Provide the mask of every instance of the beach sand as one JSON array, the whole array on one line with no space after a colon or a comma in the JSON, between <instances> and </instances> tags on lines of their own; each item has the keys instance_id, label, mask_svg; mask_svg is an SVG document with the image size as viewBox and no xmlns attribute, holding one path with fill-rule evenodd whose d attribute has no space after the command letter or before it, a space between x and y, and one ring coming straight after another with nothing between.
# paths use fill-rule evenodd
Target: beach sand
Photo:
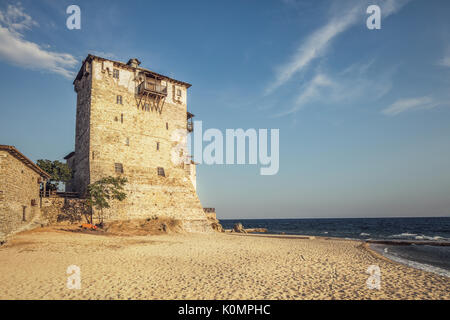
<instances>
[{"instance_id":1,"label":"beach sand","mask_svg":"<svg viewBox=\"0 0 450 320\"><path fill-rule=\"evenodd\" d=\"M304 239L225 234L175 234L152 236L128 236L84 234L48 227L18 234L8 243L0 247L0 299L450 299L450 279L391 262L371 252L358 241L319 238L313 239ZM68 289L66 270L71 264L81 267L81 289ZM367 288L366 281L370 275L365 272L370 265L379 265L381 272L381 290Z\"/></svg>"}]
</instances>

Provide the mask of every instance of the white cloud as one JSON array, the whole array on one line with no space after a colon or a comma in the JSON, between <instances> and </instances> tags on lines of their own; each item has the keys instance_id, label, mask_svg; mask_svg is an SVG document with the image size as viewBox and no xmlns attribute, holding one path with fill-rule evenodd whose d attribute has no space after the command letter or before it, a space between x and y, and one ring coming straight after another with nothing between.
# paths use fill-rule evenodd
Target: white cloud
<instances>
[{"instance_id":1,"label":"white cloud","mask_svg":"<svg viewBox=\"0 0 450 320\"><path fill-rule=\"evenodd\" d=\"M347 30L358 22L362 22L368 3L367 1L358 1L352 3L352 8L347 7L345 10L338 10L329 20L326 24L309 35L291 59L290 61L278 67L274 81L266 90L266 94L273 92L273 90L281 86L291 79L295 74L303 70L312 62L316 59L324 55L331 42L339 35ZM370 4L377 4L380 6L383 19L396 12L411 0L377 0Z\"/></svg>"},{"instance_id":2,"label":"white cloud","mask_svg":"<svg viewBox=\"0 0 450 320\"><path fill-rule=\"evenodd\" d=\"M375 68L375 60L371 60L367 62L355 63L345 69L341 72L334 74L328 74L323 71L318 72L313 76L312 80L302 87L301 92L294 101L294 106L286 111L273 115L273 117L280 117L294 113L306 106L317 104L325 105L340 104L346 106L366 104L379 99L392 90L392 77L398 68L394 67L390 67L388 71L382 72Z\"/></svg>"},{"instance_id":3,"label":"white cloud","mask_svg":"<svg viewBox=\"0 0 450 320\"><path fill-rule=\"evenodd\" d=\"M98 56L103 58L112 59L118 59L116 55L113 53L106 52L102 51L90 50L88 52L92 53L93 55Z\"/></svg>"},{"instance_id":4,"label":"white cloud","mask_svg":"<svg viewBox=\"0 0 450 320\"><path fill-rule=\"evenodd\" d=\"M410 98L402 99L398 100L392 104L388 107L382 110L382 114L389 116L394 116L406 111L416 109L430 109L435 107L441 103L434 101L431 97L425 96L423 97Z\"/></svg>"},{"instance_id":5,"label":"white cloud","mask_svg":"<svg viewBox=\"0 0 450 320\"><path fill-rule=\"evenodd\" d=\"M320 95L321 89L326 87L330 87L335 84L324 74L317 74L305 87L301 94L297 98L294 107L288 110L277 114L273 117L279 117L294 113L300 109L306 104L317 99Z\"/></svg>"},{"instance_id":6,"label":"white cloud","mask_svg":"<svg viewBox=\"0 0 450 320\"><path fill-rule=\"evenodd\" d=\"M40 70L60 74L69 79L74 77L74 73L73 69L78 62L71 54L53 52L46 50L41 46L33 42L25 40L22 32L38 25L29 15L24 12L23 8L19 5L17 6L9 5L6 11L0 11L0 59L12 64L22 67L35 70Z\"/></svg>"},{"instance_id":7,"label":"white cloud","mask_svg":"<svg viewBox=\"0 0 450 320\"><path fill-rule=\"evenodd\" d=\"M297 51L291 60L287 63L278 68L275 81L268 87L266 92L270 93L275 89L291 79L294 74L308 66L312 61L323 54L329 43L332 39L345 30L354 23L357 17L355 8L346 17L333 19L327 24L313 33L306 39L305 43L298 48Z\"/></svg>"},{"instance_id":8,"label":"white cloud","mask_svg":"<svg viewBox=\"0 0 450 320\"><path fill-rule=\"evenodd\" d=\"M38 26L38 23L32 19L29 15L24 12L22 7L19 4L18 6L8 5L6 12L0 11L0 23L4 25L12 32L16 32L27 29L31 29L34 26Z\"/></svg>"}]
</instances>

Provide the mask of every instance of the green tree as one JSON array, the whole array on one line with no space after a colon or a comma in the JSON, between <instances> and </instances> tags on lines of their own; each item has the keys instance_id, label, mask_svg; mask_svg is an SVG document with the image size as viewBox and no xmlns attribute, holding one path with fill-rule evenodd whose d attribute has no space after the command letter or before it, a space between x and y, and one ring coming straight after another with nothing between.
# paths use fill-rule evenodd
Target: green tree
<instances>
[{"instance_id":1,"label":"green tree","mask_svg":"<svg viewBox=\"0 0 450 320\"><path fill-rule=\"evenodd\" d=\"M116 177L108 176L87 186L87 204L90 208L90 223L93 224L93 208L100 210L99 215L100 223L103 224L103 209L110 208L109 200L115 200L122 201L126 198L126 194L124 191L124 185L129 181L124 177Z\"/></svg>"},{"instance_id":2,"label":"green tree","mask_svg":"<svg viewBox=\"0 0 450 320\"><path fill-rule=\"evenodd\" d=\"M68 165L57 160L53 161L44 159L37 160L37 165L46 172L52 176L48 181L46 186L47 190L57 190L60 182L68 182L72 177L72 172Z\"/></svg>"}]
</instances>

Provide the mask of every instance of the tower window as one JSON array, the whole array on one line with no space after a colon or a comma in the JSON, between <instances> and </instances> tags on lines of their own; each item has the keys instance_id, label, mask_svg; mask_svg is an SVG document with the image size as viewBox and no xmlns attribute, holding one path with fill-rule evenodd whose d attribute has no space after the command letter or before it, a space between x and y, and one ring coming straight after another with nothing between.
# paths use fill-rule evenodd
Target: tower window
<instances>
[{"instance_id":1,"label":"tower window","mask_svg":"<svg viewBox=\"0 0 450 320\"><path fill-rule=\"evenodd\" d=\"M121 123L123 123L123 118L124 120L123 112L121 115Z\"/></svg>"},{"instance_id":2,"label":"tower window","mask_svg":"<svg viewBox=\"0 0 450 320\"><path fill-rule=\"evenodd\" d=\"M160 146L160 142L157 142L156 146L156 150L158 150L159 152Z\"/></svg>"},{"instance_id":3,"label":"tower window","mask_svg":"<svg viewBox=\"0 0 450 320\"><path fill-rule=\"evenodd\" d=\"M157 170L159 176L161 176L165 177L165 175L164 168L160 167L158 167Z\"/></svg>"},{"instance_id":4,"label":"tower window","mask_svg":"<svg viewBox=\"0 0 450 320\"><path fill-rule=\"evenodd\" d=\"M119 79L119 70L117 69L113 69L113 78Z\"/></svg>"},{"instance_id":5,"label":"tower window","mask_svg":"<svg viewBox=\"0 0 450 320\"><path fill-rule=\"evenodd\" d=\"M123 104L122 100L122 96L121 95L117 95L116 99L116 103L119 104Z\"/></svg>"},{"instance_id":6,"label":"tower window","mask_svg":"<svg viewBox=\"0 0 450 320\"><path fill-rule=\"evenodd\" d=\"M168 122L166 122L166 130L168 130Z\"/></svg>"},{"instance_id":7,"label":"tower window","mask_svg":"<svg viewBox=\"0 0 450 320\"><path fill-rule=\"evenodd\" d=\"M177 91L177 96L180 97L181 97L182 94L181 89L177 89L176 93Z\"/></svg>"},{"instance_id":8,"label":"tower window","mask_svg":"<svg viewBox=\"0 0 450 320\"><path fill-rule=\"evenodd\" d=\"M26 221L26 210L27 206L22 206L23 209L22 214L22 221Z\"/></svg>"},{"instance_id":9,"label":"tower window","mask_svg":"<svg viewBox=\"0 0 450 320\"><path fill-rule=\"evenodd\" d=\"M115 163L115 172L118 173L123 173L124 171L123 172L123 167L122 163Z\"/></svg>"}]
</instances>

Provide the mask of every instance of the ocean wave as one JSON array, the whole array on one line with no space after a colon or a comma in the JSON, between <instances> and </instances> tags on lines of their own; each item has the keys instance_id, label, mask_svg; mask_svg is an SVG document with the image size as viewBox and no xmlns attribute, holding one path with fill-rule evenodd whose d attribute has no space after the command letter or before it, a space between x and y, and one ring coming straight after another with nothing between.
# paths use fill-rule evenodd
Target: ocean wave
<instances>
[{"instance_id":1,"label":"ocean wave","mask_svg":"<svg viewBox=\"0 0 450 320\"><path fill-rule=\"evenodd\" d=\"M405 233L397 234L389 236L389 238L409 238L417 236L417 234L411 233L406 233L408 232Z\"/></svg>"},{"instance_id":2,"label":"ocean wave","mask_svg":"<svg viewBox=\"0 0 450 320\"><path fill-rule=\"evenodd\" d=\"M430 240L435 241L442 240L446 240L445 238L438 236L429 236L423 235L419 235L414 238L417 240Z\"/></svg>"},{"instance_id":3,"label":"ocean wave","mask_svg":"<svg viewBox=\"0 0 450 320\"><path fill-rule=\"evenodd\" d=\"M433 241L447 241L450 239L439 236L430 236L422 234L406 233L400 233L402 234L397 234L389 236L389 238L406 239L424 240Z\"/></svg>"},{"instance_id":4,"label":"ocean wave","mask_svg":"<svg viewBox=\"0 0 450 320\"><path fill-rule=\"evenodd\" d=\"M361 234L360 232L360 236L370 236L370 233L366 233L362 232Z\"/></svg>"}]
</instances>

